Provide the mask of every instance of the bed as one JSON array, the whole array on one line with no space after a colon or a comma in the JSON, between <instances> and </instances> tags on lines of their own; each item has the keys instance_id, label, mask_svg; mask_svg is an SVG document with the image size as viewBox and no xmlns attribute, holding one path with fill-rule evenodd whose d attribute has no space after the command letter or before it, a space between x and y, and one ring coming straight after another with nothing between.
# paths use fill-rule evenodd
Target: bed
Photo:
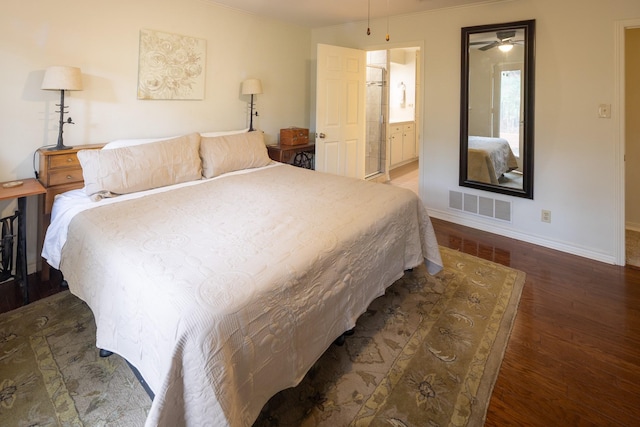
<instances>
[{"instance_id":1,"label":"bed","mask_svg":"<svg viewBox=\"0 0 640 427\"><path fill-rule=\"evenodd\" d=\"M354 327L357 317L408 269L424 263L433 275L443 266L432 226L422 202L411 190L316 172L270 161L260 132L207 137L197 134L159 141L79 151L86 187L57 196L43 249L43 257L62 272L71 292L86 302L94 314L97 328L96 347L121 355L138 370L155 396L147 420L147 426L211 425L250 426L268 399L279 391L296 385L335 339Z\"/></svg>"},{"instance_id":2,"label":"bed","mask_svg":"<svg viewBox=\"0 0 640 427\"><path fill-rule=\"evenodd\" d=\"M517 160L507 140L502 138L485 137L477 136L469 136L468 141L468 156L467 179L486 183L497 184L504 173L509 172L518 168Z\"/></svg>"}]
</instances>

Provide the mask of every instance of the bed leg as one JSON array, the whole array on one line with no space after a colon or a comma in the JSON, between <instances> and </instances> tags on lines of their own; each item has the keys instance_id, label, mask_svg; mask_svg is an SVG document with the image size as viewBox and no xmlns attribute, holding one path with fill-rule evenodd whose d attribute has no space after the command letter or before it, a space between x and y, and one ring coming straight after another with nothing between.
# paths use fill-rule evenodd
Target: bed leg
<instances>
[{"instance_id":1,"label":"bed leg","mask_svg":"<svg viewBox=\"0 0 640 427\"><path fill-rule=\"evenodd\" d=\"M110 356L114 353L107 350L101 349L99 351L99 355L101 358L105 358Z\"/></svg>"},{"instance_id":2,"label":"bed leg","mask_svg":"<svg viewBox=\"0 0 640 427\"><path fill-rule=\"evenodd\" d=\"M347 336L350 336L354 334L355 330L355 328L353 328L345 332L337 338L334 342L337 346L341 346L343 345L345 341Z\"/></svg>"}]
</instances>

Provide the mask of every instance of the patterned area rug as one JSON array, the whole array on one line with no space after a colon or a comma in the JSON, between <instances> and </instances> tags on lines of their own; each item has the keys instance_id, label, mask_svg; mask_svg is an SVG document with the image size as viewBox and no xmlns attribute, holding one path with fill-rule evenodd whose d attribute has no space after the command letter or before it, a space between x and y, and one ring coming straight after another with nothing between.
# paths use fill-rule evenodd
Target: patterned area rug
<instances>
[{"instance_id":1,"label":"patterned area rug","mask_svg":"<svg viewBox=\"0 0 640 427\"><path fill-rule=\"evenodd\" d=\"M299 385L273 396L254 426L337 426L354 425L433 426L440 425L473 426L482 424L509 335L524 282L524 273L441 247L445 269L435 277L428 276L422 267L415 269L390 287L385 295L375 300L342 346L332 345ZM101 359L95 347L95 327L92 314L85 304L67 292L63 292L0 316L0 419L3 426L35 425L86 426L106 425L143 426L151 400L124 360L116 355Z\"/></svg>"},{"instance_id":2,"label":"patterned area rug","mask_svg":"<svg viewBox=\"0 0 640 427\"><path fill-rule=\"evenodd\" d=\"M297 387L284 391L271 398L254 426L448 426L477 426L483 424L493 388L515 316L525 278L522 272L452 250L441 247L445 269L435 277L429 276L423 268L417 268L392 285L385 295L375 300L358 322L353 336L347 337L343 347L332 346L321 358Z\"/></svg>"},{"instance_id":3,"label":"patterned area rug","mask_svg":"<svg viewBox=\"0 0 640 427\"><path fill-rule=\"evenodd\" d=\"M5 426L143 426L151 403L150 399L124 359L116 355L101 359L95 346L95 325L92 313L82 301L65 291L0 316L0 425Z\"/></svg>"}]
</instances>

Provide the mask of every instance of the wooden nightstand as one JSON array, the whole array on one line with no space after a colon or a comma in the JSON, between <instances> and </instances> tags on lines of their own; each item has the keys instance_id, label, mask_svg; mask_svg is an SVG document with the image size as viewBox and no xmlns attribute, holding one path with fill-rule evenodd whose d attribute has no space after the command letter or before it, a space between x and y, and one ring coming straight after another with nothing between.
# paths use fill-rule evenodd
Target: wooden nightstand
<instances>
[{"instance_id":1,"label":"wooden nightstand","mask_svg":"<svg viewBox=\"0 0 640 427\"><path fill-rule=\"evenodd\" d=\"M45 196L41 200L39 212L38 234L39 252L41 252L45 232L50 222L51 211L55 196L64 192L84 187L82 171L77 155L78 150L91 149L100 149L105 144L94 144L92 145L81 145L67 149L59 150L49 150L42 148L38 150L39 158L39 180L46 190ZM41 280L49 280L49 267L43 259L41 271Z\"/></svg>"},{"instance_id":2,"label":"wooden nightstand","mask_svg":"<svg viewBox=\"0 0 640 427\"><path fill-rule=\"evenodd\" d=\"M310 142L312 143L297 145L284 145L280 144L267 146L269 157L273 160L284 163L288 163L291 162L295 166L303 167L309 169L313 169L313 158L315 151L315 142Z\"/></svg>"}]
</instances>

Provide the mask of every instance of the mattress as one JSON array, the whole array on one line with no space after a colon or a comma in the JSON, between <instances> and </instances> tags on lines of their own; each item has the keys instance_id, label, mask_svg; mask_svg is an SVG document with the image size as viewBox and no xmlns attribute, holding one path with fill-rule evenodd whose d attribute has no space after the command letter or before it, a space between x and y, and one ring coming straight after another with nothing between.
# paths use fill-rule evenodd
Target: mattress
<instances>
[{"instance_id":1,"label":"mattress","mask_svg":"<svg viewBox=\"0 0 640 427\"><path fill-rule=\"evenodd\" d=\"M443 266L432 226L422 201L410 190L277 164L270 166L91 203L80 191L57 197L42 254L49 263L62 271L72 293L86 302L94 313L97 329L96 347L120 354L139 370L155 396L147 421L148 426L209 425L250 426L267 400L280 390L296 385L332 342L345 331L351 329L370 303L407 270L425 262L432 274Z\"/></svg>"},{"instance_id":2,"label":"mattress","mask_svg":"<svg viewBox=\"0 0 640 427\"><path fill-rule=\"evenodd\" d=\"M470 136L468 140L468 156L467 179L486 183L497 184L504 173L514 170L518 168L517 160L507 140L502 138L498 138L474 136Z\"/></svg>"}]
</instances>

